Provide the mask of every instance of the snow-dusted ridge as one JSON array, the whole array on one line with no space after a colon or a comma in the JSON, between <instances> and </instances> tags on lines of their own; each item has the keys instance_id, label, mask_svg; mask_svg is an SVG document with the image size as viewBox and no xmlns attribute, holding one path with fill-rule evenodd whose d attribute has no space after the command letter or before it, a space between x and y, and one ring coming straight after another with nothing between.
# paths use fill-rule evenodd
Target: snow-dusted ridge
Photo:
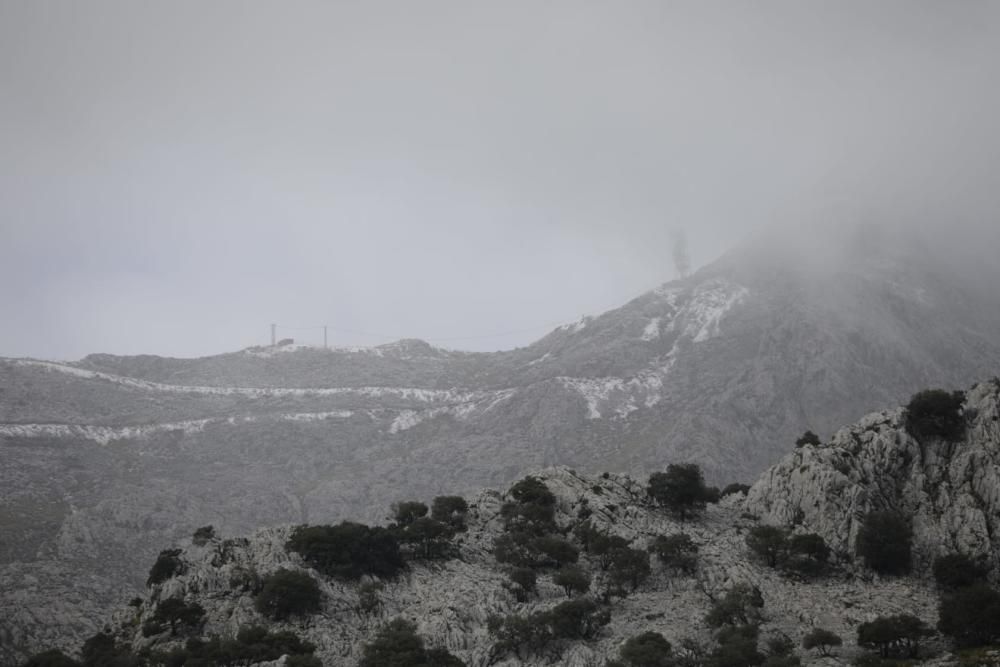
<instances>
[{"instance_id":1,"label":"snow-dusted ridge","mask_svg":"<svg viewBox=\"0 0 1000 667\"><path fill-rule=\"evenodd\" d=\"M467 391L459 389L449 389L443 390L412 387L341 387L313 388L261 387L226 387L187 385L178 385L149 381L81 368L63 363L26 359L4 359L9 363L20 366L33 366L82 378L103 380L138 390L185 394L222 395L235 395L253 398L285 397L360 396L370 398L391 397L426 402L466 403L489 397L497 393L490 391Z\"/></svg>"},{"instance_id":2,"label":"snow-dusted ridge","mask_svg":"<svg viewBox=\"0 0 1000 667\"><path fill-rule=\"evenodd\" d=\"M246 415L220 418L210 418L143 425L124 426L119 427L73 424L0 424L0 436L25 438L40 437L75 437L94 441L104 445L116 440L142 438L147 438L156 434L179 431L187 435L203 432L210 424L231 425L260 422L268 420L301 422L318 421L328 419L344 419L352 416L356 412L348 410L333 410L324 412L308 413L290 413L267 416Z\"/></svg>"}]
</instances>

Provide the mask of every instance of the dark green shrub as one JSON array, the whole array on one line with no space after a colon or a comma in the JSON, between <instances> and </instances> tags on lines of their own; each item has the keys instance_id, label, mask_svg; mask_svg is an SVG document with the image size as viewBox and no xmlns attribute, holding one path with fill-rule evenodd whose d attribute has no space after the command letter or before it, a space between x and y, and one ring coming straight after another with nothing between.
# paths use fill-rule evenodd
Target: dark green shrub
<instances>
[{"instance_id":1,"label":"dark green shrub","mask_svg":"<svg viewBox=\"0 0 1000 667\"><path fill-rule=\"evenodd\" d=\"M731 483L722 489L721 496L724 497L738 493L745 494L750 490L750 485L739 483Z\"/></svg>"},{"instance_id":2,"label":"dark green shrub","mask_svg":"<svg viewBox=\"0 0 1000 667\"><path fill-rule=\"evenodd\" d=\"M843 643L841 637L830 631L822 628L815 628L803 637L802 646L805 650L818 649L821 656L829 656L831 648L841 646Z\"/></svg>"},{"instance_id":3,"label":"dark green shrub","mask_svg":"<svg viewBox=\"0 0 1000 667\"><path fill-rule=\"evenodd\" d=\"M787 557L784 566L788 569L803 575L813 576L821 574L825 569L830 555L830 549L820 535L811 533L792 535L788 540Z\"/></svg>"},{"instance_id":4,"label":"dark green shrub","mask_svg":"<svg viewBox=\"0 0 1000 667\"><path fill-rule=\"evenodd\" d=\"M552 634L555 638L574 640L588 640L593 638L601 628L610 622L610 612L602 608L594 601L588 598L580 598L560 603L544 615L544 619L548 621L551 628Z\"/></svg>"},{"instance_id":5,"label":"dark green shrub","mask_svg":"<svg viewBox=\"0 0 1000 667\"><path fill-rule=\"evenodd\" d=\"M567 597L585 593L589 591L591 583L591 577L589 573L577 566L573 565L569 565L559 570L553 577L553 583L563 589Z\"/></svg>"},{"instance_id":6,"label":"dark green shrub","mask_svg":"<svg viewBox=\"0 0 1000 667\"><path fill-rule=\"evenodd\" d=\"M882 658L894 657L916 658L919 652L920 641L930 634L930 630L923 621L911 615L904 614L894 616L880 617L870 622L862 623L858 628L858 645L868 648L877 650Z\"/></svg>"},{"instance_id":7,"label":"dark green shrub","mask_svg":"<svg viewBox=\"0 0 1000 667\"><path fill-rule=\"evenodd\" d=\"M321 594L317 582L305 572L283 569L279 570L264 578L262 590L257 596L255 602L257 610L262 614L274 620L284 620L293 616L301 616L318 612L321 607Z\"/></svg>"},{"instance_id":8,"label":"dark green shrub","mask_svg":"<svg viewBox=\"0 0 1000 667\"><path fill-rule=\"evenodd\" d=\"M962 413L962 407L965 396L961 391L949 392L938 389L920 391L912 397L906 408L906 430L918 438L939 438L950 441L959 440L964 436L965 422Z\"/></svg>"},{"instance_id":9,"label":"dark green shrub","mask_svg":"<svg viewBox=\"0 0 1000 667\"><path fill-rule=\"evenodd\" d=\"M942 633L953 638L960 647L986 646L1000 639L1000 593L981 582L965 588L958 589L943 596L940 602L938 628Z\"/></svg>"},{"instance_id":10,"label":"dark green shrub","mask_svg":"<svg viewBox=\"0 0 1000 667\"><path fill-rule=\"evenodd\" d=\"M197 528L193 535L193 543L199 546L202 546L212 540L215 536L214 526L209 525Z\"/></svg>"},{"instance_id":11,"label":"dark green shrub","mask_svg":"<svg viewBox=\"0 0 1000 667\"><path fill-rule=\"evenodd\" d=\"M291 631L269 632L266 628L258 626L251 626L239 629L236 638L236 643L240 648L239 652L244 659L254 662L262 662L276 660L283 655L305 655L314 653L316 647L309 642L304 641Z\"/></svg>"},{"instance_id":12,"label":"dark green shrub","mask_svg":"<svg viewBox=\"0 0 1000 667\"><path fill-rule=\"evenodd\" d=\"M392 508L394 520L398 526L403 527L407 526L414 521L427 515L428 511L427 505L418 501L405 501L394 504Z\"/></svg>"},{"instance_id":13,"label":"dark green shrub","mask_svg":"<svg viewBox=\"0 0 1000 667\"><path fill-rule=\"evenodd\" d=\"M489 619L488 628L495 641L491 651L492 663L511 653L522 661L531 655L549 651L549 658L558 657L558 645L552 646L553 640L588 640L594 638L601 628L610 622L610 613L589 598L576 598L562 603L547 611L536 612L526 616L512 615L505 617L494 616Z\"/></svg>"},{"instance_id":14,"label":"dark green shrub","mask_svg":"<svg viewBox=\"0 0 1000 667\"><path fill-rule=\"evenodd\" d=\"M626 585L633 593L649 576L651 571L648 552L643 550L628 548L620 548L611 552L611 562L608 572L607 580L609 592L623 596L626 590Z\"/></svg>"},{"instance_id":15,"label":"dark green shrub","mask_svg":"<svg viewBox=\"0 0 1000 667\"><path fill-rule=\"evenodd\" d=\"M554 638L543 611L528 616L510 615L505 617L493 616L488 621L488 629L495 642L491 648L491 664L512 653L520 660L526 660L529 656L542 652Z\"/></svg>"},{"instance_id":16,"label":"dark green shrub","mask_svg":"<svg viewBox=\"0 0 1000 667\"><path fill-rule=\"evenodd\" d=\"M689 574L694 573L697 567L697 558L698 548L689 535L682 533L665 536L658 536L650 547L650 551L655 554L664 566L678 572Z\"/></svg>"},{"instance_id":17,"label":"dark green shrub","mask_svg":"<svg viewBox=\"0 0 1000 667\"><path fill-rule=\"evenodd\" d=\"M533 569L524 567L514 567L507 573L511 583L509 587L514 594L516 599L521 602L526 601L530 595L536 592L537 588L537 575Z\"/></svg>"},{"instance_id":18,"label":"dark green shrub","mask_svg":"<svg viewBox=\"0 0 1000 667\"><path fill-rule=\"evenodd\" d=\"M565 565L577 562L580 553L571 543L564 539L552 536L542 536L533 539L530 544L531 551L537 554L537 562L543 566L561 567Z\"/></svg>"},{"instance_id":19,"label":"dark green shrub","mask_svg":"<svg viewBox=\"0 0 1000 667\"><path fill-rule=\"evenodd\" d=\"M259 626L240 628L235 638L221 638L217 636L207 639L189 638L183 649L174 649L169 654L156 656L150 663L170 667L228 667L276 660L287 654L286 665L297 665L301 667L314 667L318 664L311 654L315 651L315 646L289 631L270 632Z\"/></svg>"},{"instance_id":20,"label":"dark green shrub","mask_svg":"<svg viewBox=\"0 0 1000 667\"><path fill-rule=\"evenodd\" d=\"M629 667L675 667L671 643L660 633L648 631L627 640L620 650L620 657L623 663Z\"/></svg>"},{"instance_id":21,"label":"dark green shrub","mask_svg":"<svg viewBox=\"0 0 1000 667\"><path fill-rule=\"evenodd\" d=\"M589 551L591 555L597 558L599 565L603 571L607 571L610 567L617 552L623 549L627 549L629 542L620 536L599 533L591 538Z\"/></svg>"},{"instance_id":22,"label":"dark green shrub","mask_svg":"<svg viewBox=\"0 0 1000 667\"><path fill-rule=\"evenodd\" d=\"M146 582L147 586L163 583L169 579L182 574L186 571L186 566L180 558L181 549L162 550L150 571Z\"/></svg>"},{"instance_id":23,"label":"dark green shrub","mask_svg":"<svg viewBox=\"0 0 1000 667\"><path fill-rule=\"evenodd\" d=\"M751 551L762 558L768 566L775 567L786 558L788 550L788 530L773 526L763 525L752 528L745 539L746 544Z\"/></svg>"},{"instance_id":24,"label":"dark green shrub","mask_svg":"<svg viewBox=\"0 0 1000 667\"><path fill-rule=\"evenodd\" d=\"M725 626L743 627L756 623L759 619L764 603L760 590L747 584L736 584L720 599L715 601L707 615L705 621L710 627L717 628Z\"/></svg>"},{"instance_id":25,"label":"dark green shrub","mask_svg":"<svg viewBox=\"0 0 1000 667\"><path fill-rule=\"evenodd\" d=\"M366 582L358 587L358 598L357 611L363 615L372 615L381 608L382 604L379 594L383 589L383 585L379 582Z\"/></svg>"},{"instance_id":26,"label":"dark green shrub","mask_svg":"<svg viewBox=\"0 0 1000 667\"><path fill-rule=\"evenodd\" d=\"M807 445L815 446L819 446L822 444L819 436L810 430L806 430L804 434L798 438L795 443L798 449Z\"/></svg>"},{"instance_id":27,"label":"dark green shrub","mask_svg":"<svg viewBox=\"0 0 1000 667\"><path fill-rule=\"evenodd\" d=\"M695 464L670 464L665 472L653 473L650 477L647 489L648 496L656 503L677 515L682 522L704 507L711 496L705 484L700 467Z\"/></svg>"},{"instance_id":28,"label":"dark green shrub","mask_svg":"<svg viewBox=\"0 0 1000 667\"><path fill-rule=\"evenodd\" d=\"M357 667L464 667L464 663L456 657L443 649L427 649L422 638L417 634L415 625L398 617L381 628L372 642L364 646L362 657Z\"/></svg>"},{"instance_id":29,"label":"dark green shrub","mask_svg":"<svg viewBox=\"0 0 1000 667\"><path fill-rule=\"evenodd\" d=\"M533 538L531 534L519 531L513 531L501 535L494 540L493 554L498 563L507 564L517 567L528 568L535 566L535 554L531 547Z\"/></svg>"},{"instance_id":30,"label":"dark green shrub","mask_svg":"<svg viewBox=\"0 0 1000 667\"><path fill-rule=\"evenodd\" d=\"M285 667L324 667L322 661L314 655L292 655L287 657L284 663Z\"/></svg>"},{"instance_id":31,"label":"dark green shrub","mask_svg":"<svg viewBox=\"0 0 1000 667\"><path fill-rule=\"evenodd\" d=\"M413 520L402 529L397 531L398 538L401 544L406 546L408 557L425 560L440 559L453 555L450 541L453 531L449 525L428 517L420 517Z\"/></svg>"},{"instance_id":32,"label":"dark green shrub","mask_svg":"<svg viewBox=\"0 0 1000 667\"><path fill-rule=\"evenodd\" d=\"M171 635L175 635L179 627L194 628L202 622L206 611L196 602L188 603L179 598L170 598L159 602L153 615L151 621L162 626L166 624L170 629Z\"/></svg>"},{"instance_id":33,"label":"dark green shrub","mask_svg":"<svg viewBox=\"0 0 1000 667\"><path fill-rule=\"evenodd\" d=\"M763 664L766 658L757 648L758 630L756 625L746 624L721 628L717 635L718 646L710 653L705 662L706 667L752 667Z\"/></svg>"},{"instance_id":34,"label":"dark green shrub","mask_svg":"<svg viewBox=\"0 0 1000 667\"><path fill-rule=\"evenodd\" d=\"M543 482L536 478L530 476L518 481L507 493L513 500L504 504L501 508L501 515L505 520L505 529L532 533L538 536L555 531L555 497Z\"/></svg>"},{"instance_id":35,"label":"dark green shrub","mask_svg":"<svg viewBox=\"0 0 1000 667\"><path fill-rule=\"evenodd\" d=\"M911 563L912 530L908 521L898 514L886 511L874 511L866 516L857 537L856 549L867 567L877 572L885 574L904 574L910 571Z\"/></svg>"},{"instance_id":36,"label":"dark green shrub","mask_svg":"<svg viewBox=\"0 0 1000 667\"><path fill-rule=\"evenodd\" d=\"M21 667L80 667L79 663L62 653L62 651L52 649L33 655Z\"/></svg>"},{"instance_id":37,"label":"dark green shrub","mask_svg":"<svg viewBox=\"0 0 1000 667\"><path fill-rule=\"evenodd\" d=\"M381 527L372 527L352 522L343 522L335 526L301 526L295 529L286 545L286 549L300 554L306 563L325 575L350 580L355 580L365 575L384 577L394 577L405 568L405 562L400 552L398 539L393 532Z\"/></svg>"},{"instance_id":38,"label":"dark green shrub","mask_svg":"<svg viewBox=\"0 0 1000 667\"><path fill-rule=\"evenodd\" d=\"M946 590L954 590L985 581L989 570L982 562L978 562L963 554L949 554L935 559L933 566L933 575L939 587Z\"/></svg>"},{"instance_id":39,"label":"dark green shrub","mask_svg":"<svg viewBox=\"0 0 1000 667\"><path fill-rule=\"evenodd\" d=\"M118 644L112 636L103 632L95 635L85 641L81 649L81 663L83 667L139 667L143 664L138 657L133 654L130 647L126 644Z\"/></svg>"},{"instance_id":40,"label":"dark green shrub","mask_svg":"<svg viewBox=\"0 0 1000 667\"><path fill-rule=\"evenodd\" d=\"M459 496L438 496L433 499L431 511L431 518L447 525L455 532L460 532L466 530L466 520L469 508L465 499Z\"/></svg>"}]
</instances>

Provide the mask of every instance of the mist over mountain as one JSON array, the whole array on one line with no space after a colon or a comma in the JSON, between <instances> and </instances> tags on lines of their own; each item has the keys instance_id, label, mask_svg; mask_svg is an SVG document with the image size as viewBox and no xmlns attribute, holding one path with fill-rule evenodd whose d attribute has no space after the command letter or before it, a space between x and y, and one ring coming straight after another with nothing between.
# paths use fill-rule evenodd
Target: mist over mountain
<instances>
[{"instance_id":1,"label":"mist over mountain","mask_svg":"<svg viewBox=\"0 0 1000 667\"><path fill-rule=\"evenodd\" d=\"M656 288L611 311L560 327L529 346L497 353L453 352L412 339L373 348L326 350L290 345L257 348L197 359L93 354L74 364L10 358L0 363L0 434L3 450L3 580L19 601L18 626L46 625L50 638L89 631L93 620L138 585L157 550L208 523L231 535L277 524L384 519L386 507L400 499L504 486L525 473L557 464L591 474L619 470L641 475L676 462L697 462L713 484L750 480L780 457L806 428L826 435L876 406L900 403L920 387L967 387L968 379L1000 372L1000 297L974 273L991 270L966 257L965 264L911 230L856 229L853 233L812 238L812 245L782 234L741 247L687 278ZM14 633L3 638L9 647L28 641Z\"/></svg>"}]
</instances>

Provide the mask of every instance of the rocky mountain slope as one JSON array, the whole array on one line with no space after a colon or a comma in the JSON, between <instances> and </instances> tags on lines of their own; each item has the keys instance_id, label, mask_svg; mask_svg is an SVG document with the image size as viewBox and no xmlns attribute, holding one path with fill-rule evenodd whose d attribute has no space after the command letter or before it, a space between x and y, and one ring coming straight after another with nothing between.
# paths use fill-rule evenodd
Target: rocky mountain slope
<instances>
[{"instance_id":1,"label":"rocky mountain slope","mask_svg":"<svg viewBox=\"0 0 1000 667\"><path fill-rule=\"evenodd\" d=\"M862 517L872 511L889 510L911 518L914 535L915 566L927 572L935 557L957 552L985 560L995 572L1000 573L1000 412L998 406L1000 379L977 385L965 394L964 415L968 425L964 440L956 442L914 436L905 429L905 408L871 414L852 427L838 431L828 444L803 446L769 469L750 490L746 508L766 521L781 525L801 524L822 535L830 546L843 553L854 553Z\"/></svg>"},{"instance_id":2,"label":"rocky mountain slope","mask_svg":"<svg viewBox=\"0 0 1000 667\"><path fill-rule=\"evenodd\" d=\"M567 536L585 520L607 534L622 536L633 548L646 549L657 536L686 532L699 548L696 571L684 575L652 560L652 574L633 592L610 600L611 621L592 640L563 642L558 663L578 667L598 667L615 658L624 640L648 630L661 633L677 648L687 639L708 646L713 635L703 620L712 605L740 583L759 590L763 597L762 636L788 636L797 643L810 628L823 627L845 638L845 646L831 659L800 651L805 665L845 665L861 650L852 644L859 624L882 615L911 613L933 626L937 618L937 593L926 572L932 557L955 552L990 557L993 577L1000 575L997 540L1000 517L1000 379L973 386L963 397L964 436L954 443L907 433L904 409L875 413L840 431L827 443L796 448L761 476L748 492L728 495L696 519L683 522L648 501L645 481L626 474L586 475L565 467L547 469L536 475L555 496L555 522ZM272 629L290 629L315 644L324 665L354 665L379 627L395 617L410 619L430 646L444 647L470 665L551 665L552 655L495 655L488 618L550 609L567 597L548 572L540 577L537 594L519 602L493 552L494 541L505 531L502 505L511 498L498 491L481 491L470 499L466 531L456 536L457 558L414 564L399 578L384 581L375 607L361 609L361 585L323 576L286 548L289 527L264 528L245 538L214 538L200 545L184 539L184 572L146 590L142 603L117 614L107 627L135 648L170 645L169 633L146 637L138 630L162 600L176 598L201 604L206 611L205 634L235 635L239 628L268 622L255 610L253 594L239 584L249 571L263 577L282 568L306 572L321 584L322 611L307 619L271 624ZM860 518L870 511L890 508L912 517L917 568L913 577L880 577L862 568L853 555ZM805 580L766 566L745 546L749 530L763 523L821 535L833 549L833 567L825 576ZM609 580L594 555L582 554L581 563L596 576L592 591L598 596ZM954 664L945 654L935 664ZM930 642L932 653L942 645Z\"/></svg>"},{"instance_id":3,"label":"rocky mountain slope","mask_svg":"<svg viewBox=\"0 0 1000 667\"><path fill-rule=\"evenodd\" d=\"M526 472L560 464L591 474L606 470L642 473L678 461L697 461L714 484L751 478L779 457L806 427L826 434L877 405L894 405L922 386L960 386L969 378L1000 371L1000 297L919 246L882 239L818 256L768 243L745 247L690 277L655 289L612 311L559 328L528 347L491 354L445 351L415 340L360 351L261 347L199 360L93 355L75 364L23 359L0 360L0 576L5 606L18 608L18 621L0 629L0 645L27 647L25 629L36 623L79 637L94 629L87 619L141 586L146 566L160 548L209 523L228 534L241 534L262 526L354 518L378 521L393 500L504 486Z\"/></svg>"}]
</instances>

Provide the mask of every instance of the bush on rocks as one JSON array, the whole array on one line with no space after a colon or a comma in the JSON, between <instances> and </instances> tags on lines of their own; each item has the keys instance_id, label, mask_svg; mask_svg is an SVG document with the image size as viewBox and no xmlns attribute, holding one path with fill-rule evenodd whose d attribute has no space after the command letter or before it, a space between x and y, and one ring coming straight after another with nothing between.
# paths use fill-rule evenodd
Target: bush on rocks
<instances>
[{"instance_id":1,"label":"bush on rocks","mask_svg":"<svg viewBox=\"0 0 1000 667\"><path fill-rule=\"evenodd\" d=\"M294 616L302 616L318 612L321 607L321 593L315 579L305 572L281 569L264 578L261 591L256 597L255 604L258 611L272 620L284 620Z\"/></svg>"}]
</instances>

